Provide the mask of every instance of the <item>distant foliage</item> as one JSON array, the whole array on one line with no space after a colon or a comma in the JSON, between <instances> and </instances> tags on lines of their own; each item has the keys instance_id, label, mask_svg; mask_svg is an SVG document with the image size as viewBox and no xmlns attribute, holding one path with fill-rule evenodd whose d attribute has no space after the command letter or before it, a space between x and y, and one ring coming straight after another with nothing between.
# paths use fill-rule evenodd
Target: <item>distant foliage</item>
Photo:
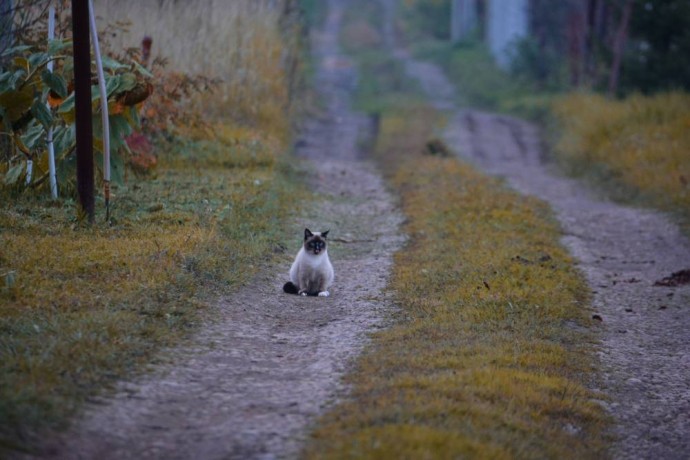
<instances>
[{"instance_id":1,"label":"distant foliage","mask_svg":"<svg viewBox=\"0 0 690 460\"><path fill-rule=\"evenodd\" d=\"M531 36L518 47L515 70L520 74L530 76L545 85L561 80L564 85L585 86L615 94L623 94L638 91L648 92L671 89L690 88L690 3L686 0L592 0L587 2L568 0L557 2L545 0L533 0L530 7L531 23ZM630 5L630 16L625 14ZM562 78L565 70L568 78Z\"/></svg>"},{"instance_id":2,"label":"distant foliage","mask_svg":"<svg viewBox=\"0 0 690 460\"><path fill-rule=\"evenodd\" d=\"M641 90L647 92L663 89L681 89L690 90L690 3L686 0L650 0L635 2L631 23L631 40L623 67L621 79L622 88L627 91Z\"/></svg>"},{"instance_id":3,"label":"distant foliage","mask_svg":"<svg viewBox=\"0 0 690 460\"><path fill-rule=\"evenodd\" d=\"M47 132L52 128L59 181L62 188L70 188L75 176L75 118L72 49L71 39L52 40L44 46L20 45L8 49L2 54L11 58L0 76L0 135L11 139L10 149L6 151L0 167L0 173L4 173L3 183L7 186L16 186L21 183L37 189L45 184L48 171ZM147 98L153 90L150 73L134 60L126 64L104 56L103 63L106 73L106 86L110 118L113 181L122 182L124 175L124 165L128 151L125 139L139 125L138 104ZM92 97L94 112L94 146L99 166L103 165L102 134L100 119L100 94L94 81ZM34 173L27 178L29 161L33 163ZM54 71L50 72L47 68L49 62L54 62Z\"/></svg>"},{"instance_id":4,"label":"distant foliage","mask_svg":"<svg viewBox=\"0 0 690 460\"><path fill-rule=\"evenodd\" d=\"M451 4L450 0L404 0L404 4L403 13L407 22L414 28L417 35L429 35L437 39L445 40L450 38L450 22Z\"/></svg>"}]
</instances>

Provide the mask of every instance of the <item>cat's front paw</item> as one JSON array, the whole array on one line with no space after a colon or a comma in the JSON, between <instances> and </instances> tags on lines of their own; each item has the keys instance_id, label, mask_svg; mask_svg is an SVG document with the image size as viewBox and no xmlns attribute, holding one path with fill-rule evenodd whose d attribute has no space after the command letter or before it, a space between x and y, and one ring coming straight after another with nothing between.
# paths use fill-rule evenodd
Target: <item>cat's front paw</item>
<instances>
[{"instance_id":1,"label":"cat's front paw","mask_svg":"<svg viewBox=\"0 0 690 460\"><path fill-rule=\"evenodd\" d=\"M299 295L302 296L306 296L309 294L306 291L302 290L300 292L299 290Z\"/></svg>"},{"instance_id":2,"label":"cat's front paw","mask_svg":"<svg viewBox=\"0 0 690 460\"><path fill-rule=\"evenodd\" d=\"M329 297L330 295L329 291L321 291L323 292L319 292L318 295L320 297Z\"/></svg>"}]
</instances>

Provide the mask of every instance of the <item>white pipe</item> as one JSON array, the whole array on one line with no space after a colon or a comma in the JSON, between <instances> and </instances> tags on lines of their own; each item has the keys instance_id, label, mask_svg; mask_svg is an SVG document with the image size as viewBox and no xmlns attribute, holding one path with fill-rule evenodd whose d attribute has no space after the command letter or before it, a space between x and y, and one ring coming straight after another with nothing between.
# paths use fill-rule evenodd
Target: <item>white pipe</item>
<instances>
[{"instance_id":1,"label":"white pipe","mask_svg":"<svg viewBox=\"0 0 690 460\"><path fill-rule=\"evenodd\" d=\"M103 176L104 182L109 183L111 178L110 163L110 138L107 96L104 75L96 25L93 4L92 0L89 0L90 28L94 51L98 76L100 94L101 114L103 129ZM106 201L110 198L106 196Z\"/></svg>"},{"instance_id":2,"label":"white pipe","mask_svg":"<svg viewBox=\"0 0 690 460\"><path fill-rule=\"evenodd\" d=\"M31 185L33 170L33 160L29 159L27 160L26 171L26 186L30 186Z\"/></svg>"},{"instance_id":3,"label":"white pipe","mask_svg":"<svg viewBox=\"0 0 690 460\"><path fill-rule=\"evenodd\" d=\"M53 199L58 199L58 192L56 174L56 169L53 139L53 128L52 126L48 128L47 135L48 160L49 166L49 176L51 195ZM50 6L49 11L48 34L48 39L49 41L54 39L55 31L55 10L54 6ZM53 70L53 62L52 60L48 63L47 68L51 73Z\"/></svg>"}]
</instances>

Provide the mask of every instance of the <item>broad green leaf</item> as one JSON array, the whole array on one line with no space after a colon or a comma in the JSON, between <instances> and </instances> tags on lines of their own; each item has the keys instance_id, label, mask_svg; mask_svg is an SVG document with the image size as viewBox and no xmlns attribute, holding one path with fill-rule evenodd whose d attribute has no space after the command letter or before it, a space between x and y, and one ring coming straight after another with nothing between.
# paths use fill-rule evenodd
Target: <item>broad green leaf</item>
<instances>
[{"instance_id":1,"label":"broad green leaf","mask_svg":"<svg viewBox=\"0 0 690 460\"><path fill-rule=\"evenodd\" d=\"M5 176L4 181L5 185L14 185L20 178L24 172L26 164L23 161L18 164L14 166L9 170Z\"/></svg>"},{"instance_id":2,"label":"broad green leaf","mask_svg":"<svg viewBox=\"0 0 690 460\"><path fill-rule=\"evenodd\" d=\"M53 140L54 142L54 148L56 156L60 156L73 147L75 143L75 128L74 124L70 124L70 125L58 128L55 132Z\"/></svg>"},{"instance_id":3,"label":"broad green leaf","mask_svg":"<svg viewBox=\"0 0 690 460\"><path fill-rule=\"evenodd\" d=\"M73 92L63 101L58 110L59 113L67 112L68 111L73 110L75 101L75 93Z\"/></svg>"},{"instance_id":4,"label":"broad green leaf","mask_svg":"<svg viewBox=\"0 0 690 460\"><path fill-rule=\"evenodd\" d=\"M31 108L32 115L41 123L46 130L52 125L53 121L53 117L51 113L43 102L39 100L35 100Z\"/></svg>"},{"instance_id":5,"label":"broad green leaf","mask_svg":"<svg viewBox=\"0 0 690 460\"><path fill-rule=\"evenodd\" d=\"M26 73L23 69L19 69L14 71L8 71L0 74L0 93L4 93L8 91L15 90L17 87L19 82L23 82L23 79Z\"/></svg>"},{"instance_id":6,"label":"broad green leaf","mask_svg":"<svg viewBox=\"0 0 690 460\"><path fill-rule=\"evenodd\" d=\"M1 57L10 56L8 55L17 54L23 52L32 48L32 46L28 45L21 45L13 47L12 47L5 50L0 56Z\"/></svg>"},{"instance_id":7,"label":"broad green leaf","mask_svg":"<svg viewBox=\"0 0 690 460\"><path fill-rule=\"evenodd\" d=\"M109 117L110 127L110 139L112 151L117 151L122 147L125 141L125 137L132 133L133 127L129 124L127 120L123 115L120 114Z\"/></svg>"},{"instance_id":8,"label":"broad green leaf","mask_svg":"<svg viewBox=\"0 0 690 460\"><path fill-rule=\"evenodd\" d=\"M125 73L120 75L121 81L117 92L123 92L132 90L136 86L137 82L136 76L132 73Z\"/></svg>"},{"instance_id":9,"label":"broad green leaf","mask_svg":"<svg viewBox=\"0 0 690 460\"><path fill-rule=\"evenodd\" d=\"M31 68L35 68L40 66L46 63L50 58L47 53L34 53L29 56L28 61Z\"/></svg>"},{"instance_id":10,"label":"broad green leaf","mask_svg":"<svg viewBox=\"0 0 690 460\"><path fill-rule=\"evenodd\" d=\"M103 56L102 58L102 62L104 69L115 70L123 69L124 68L128 68L128 66L124 64L123 64L118 61L107 56Z\"/></svg>"},{"instance_id":11,"label":"broad green leaf","mask_svg":"<svg viewBox=\"0 0 690 460\"><path fill-rule=\"evenodd\" d=\"M111 153L117 152L125 146L125 137L132 133L133 129L128 122L127 119L120 114L109 116L110 134L110 147ZM100 115L94 115L92 123L93 124L94 148L101 153L103 150L103 132L101 119Z\"/></svg>"},{"instance_id":12,"label":"broad green leaf","mask_svg":"<svg viewBox=\"0 0 690 460\"><path fill-rule=\"evenodd\" d=\"M32 120L29 125L24 134L20 137L21 141L28 150L32 151L38 147L42 147L41 144L45 144L44 136L45 132L42 125Z\"/></svg>"},{"instance_id":13,"label":"broad green leaf","mask_svg":"<svg viewBox=\"0 0 690 460\"><path fill-rule=\"evenodd\" d=\"M152 73L147 69L139 63L135 61L132 61L133 64L135 69L141 74L149 78L153 78L154 77Z\"/></svg>"},{"instance_id":14,"label":"broad green leaf","mask_svg":"<svg viewBox=\"0 0 690 460\"><path fill-rule=\"evenodd\" d=\"M58 112L66 123L73 123L75 120L75 94L73 91L62 103L58 109ZM91 85L91 93L92 105L95 111L98 107L98 101L100 100L100 96L99 89L97 85Z\"/></svg>"},{"instance_id":15,"label":"broad green leaf","mask_svg":"<svg viewBox=\"0 0 690 460\"><path fill-rule=\"evenodd\" d=\"M67 95L67 85L65 81L62 76L56 73L51 72L45 68L41 74L41 78L44 84L61 98L65 98Z\"/></svg>"},{"instance_id":16,"label":"broad green leaf","mask_svg":"<svg viewBox=\"0 0 690 460\"><path fill-rule=\"evenodd\" d=\"M54 40L49 40L48 45L47 53L51 55L55 55L57 53L63 50L72 46L72 39L56 39Z\"/></svg>"},{"instance_id":17,"label":"broad green leaf","mask_svg":"<svg viewBox=\"0 0 690 460\"><path fill-rule=\"evenodd\" d=\"M111 76L106 76L106 91L107 97L110 97L113 93L118 92L121 83L121 79L120 75L115 75Z\"/></svg>"}]
</instances>

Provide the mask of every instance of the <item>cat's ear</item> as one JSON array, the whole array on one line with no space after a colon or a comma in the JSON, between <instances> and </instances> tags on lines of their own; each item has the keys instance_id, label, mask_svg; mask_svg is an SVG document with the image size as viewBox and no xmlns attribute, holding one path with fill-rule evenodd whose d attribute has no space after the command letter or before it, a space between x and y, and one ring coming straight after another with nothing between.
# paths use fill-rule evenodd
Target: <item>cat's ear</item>
<instances>
[{"instance_id":1,"label":"cat's ear","mask_svg":"<svg viewBox=\"0 0 690 460\"><path fill-rule=\"evenodd\" d=\"M321 235L323 238L327 238L327 236L330 230L328 230L326 231L321 233Z\"/></svg>"},{"instance_id":2,"label":"cat's ear","mask_svg":"<svg viewBox=\"0 0 690 460\"><path fill-rule=\"evenodd\" d=\"M305 228L304 237L305 241L306 240L314 235L313 234L308 228Z\"/></svg>"}]
</instances>

